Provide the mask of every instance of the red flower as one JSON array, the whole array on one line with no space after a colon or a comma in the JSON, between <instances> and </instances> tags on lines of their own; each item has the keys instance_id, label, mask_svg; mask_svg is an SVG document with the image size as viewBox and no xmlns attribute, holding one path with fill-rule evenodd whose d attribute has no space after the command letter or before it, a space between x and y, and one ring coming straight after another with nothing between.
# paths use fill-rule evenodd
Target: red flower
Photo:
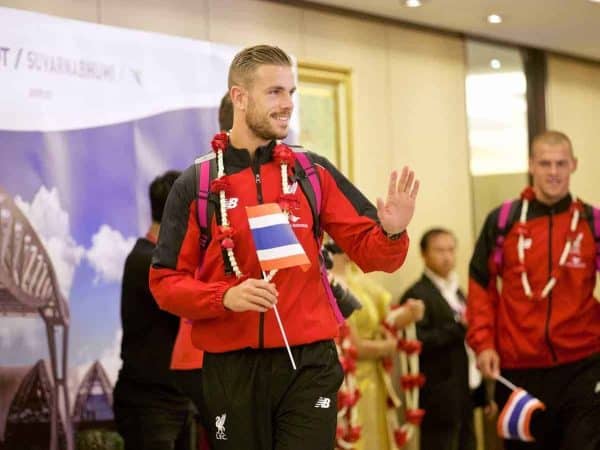
<instances>
[{"instance_id":1,"label":"red flower","mask_svg":"<svg viewBox=\"0 0 600 450\"><path fill-rule=\"evenodd\" d=\"M516 230L518 234L521 234L526 238L530 237L530 231L527 225L519 222L516 226Z\"/></svg>"},{"instance_id":2,"label":"red flower","mask_svg":"<svg viewBox=\"0 0 600 450\"><path fill-rule=\"evenodd\" d=\"M214 237L216 239L220 241L226 238L232 238L235 233L234 229L232 227L218 226L218 231Z\"/></svg>"},{"instance_id":3,"label":"red flower","mask_svg":"<svg viewBox=\"0 0 600 450\"><path fill-rule=\"evenodd\" d=\"M222 132L215 134L211 143L214 152L217 152L219 150L225 151L227 147L228 143L228 137L227 133L223 132Z\"/></svg>"},{"instance_id":4,"label":"red flower","mask_svg":"<svg viewBox=\"0 0 600 450\"><path fill-rule=\"evenodd\" d=\"M273 157L275 162L279 164L285 163L289 166L293 165L295 158L294 152L285 144L277 144L273 150Z\"/></svg>"},{"instance_id":5,"label":"red flower","mask_svg":"<svg viewBox=\"0 0 600 450\"><path fill-rule=\"evenodd\" d=\"M345 351L345 352L347 356L353 359L357 359L358 355L358 352L355 346L349 346Z\"/></svg>"},{"instance_id":6,"label":"red flower","mask_svg":"<svg viewBox=\"0 0 600 450\"><path fill-rule=\"evenodd\" d=\"M336 439L342 439L345 433L345 430L343 426L339 425L338 425L336 429Z\"/></svg>"},{"instance_id":7,"label":"red flower","mask_svg":"<svg viewBox=\"0 0 600 450\"><path fill-rule=\"evenodd\" d=\"M339 390L337 396L338 409L343 409L343 408L351 406L352 395L348 392L343 390Z\"/></svg>"},{"instance_id":8,"label":"red flower","mask_svg":"<svg viewBox=\"0 0 600 450\"><path fill-rule=\"evenodd\" d=\"M571 203L570 208L569 210L571 214L573 214L575 210L579 211L580 215L583 211L583 205L579 199L577 199L577 200Z\"/></svg>"},{"instance_id":9,"label":"red flower","mask_svg":"<svg viewBox=\"0 0 600 450\"><path fill-rule=\"evenodd\" d=\"M350 358L346 357L341 358L341 363L344 373L354 373L356 369L356 364L354 360Z\"/></svg>"},{"instance_id":10,"label":"red flower","mask_svg":"<svg viewBox=\"0 0 600 450\"><path fill-rule=\"evenodd\" d=\"M425 410L423 409L408 409L410 410L406 410L405 415L406 421L419 427L421 423L425 414Z\"/></svg>"},{"instance_id":11,"label":"red flower","mask_svg":"<svg viewBox=\"0 0 600 450\"><path fill-rule=\"evenodd\" d=\"M395 429L394 432L394 439L397 447L401 448L402 447L408 442L408 432L404 429Z\"/></svg>"},{"instance_id":12,"label":"red flower","mask_svg":"<svg viewBox=\"0 0 600 450\"><path fill-rule=\"evenodd\" d=\"M385 371L389 373L392 371L393 367L393 362L391 358L387 357L382 359L382 365Z\"/></svg>"},{"instance_id":13,"label":"red flower","mask_svg":"<svg viewBox=\"0 0 600 450\"><path fill-rule=\"evenodd\" d=\"M295 157L294 153L287 145L283 144L277 144L273 150L273 158L276 163L280 164L284 163L290 165L294 163Z\"/></svg>"},{"instance_id":14,"label":"red flower","mask_svg":"<svg viewBox=\"0 0 600 450\"><path fill-rule=\"evenodd\" d=\"M221 191L225 191L225 196L229 195L230 191L230 185L227 176L223 176L219 178L217 178L212 180L210 186L210 191L217 194Z\"/></svg>"},{"instance_id":15,"label":"red flower","mask_svg":"<svg viewBox=\"0 0 600 450\"><path fill-rule=\"evenodd\" d=\"M279 196L278 203L283 211L289 211L293 209L297 210L299 207L299 202L297 198L294 194L283 194Z\"/></svg>"},{"instance_id":16,"label":"red flower","mask_svg":"<svg viewBox=\"0 0 600 450\"><path fill-rule=\"evenodd\" d=\"M221 247L225 249L233 249L235 246L233 239L229 238L226 238L221 241Z\"/></svg>"},{"instance_id":17,"label":"red flower","mask_svg":"<svg viewBox=\"0 0 600 450\"><path fill-rule=\"evenodd\" d=\"M359 426L350 426L348 430L344 440L348 442L353 443L357 442L360 438L361 432L361 427Z\"/></svg>"},{"instance_id":18,"label":"red flower","mask_svg":"<svg viewBox=\"0 0 600 450\"><path fill-rule=\"evenodd\" d=\"M521 198L525 200L532 201L534 198L535 200L535 193L532 187L530 186L529 186L523 190L521 194Z\"/></svg>"},{"instance_id":19,"label":"red flower","mask_svg":"<svg viewBox=\"0 0 600 450\"><path fill-rule=\"evenodd\" d=\"M425 376L420 373L415 375L408 374L400 376L400 384L404 390L410 390L410 389L423 386L425 382Z\"/></svg>"},{"instance_id":20,"label":"red flower","mask_svg":"<svg viewBox=\"0 0 600 450\"><path fill-rule=\"evenodd\" d=\"M405 351L406 353L410 355L415 353L420 354L422 348L422 344L420 341L416 340L404 340L398 342L398 349L401 350Z\"/></svg>"}]
</instances>

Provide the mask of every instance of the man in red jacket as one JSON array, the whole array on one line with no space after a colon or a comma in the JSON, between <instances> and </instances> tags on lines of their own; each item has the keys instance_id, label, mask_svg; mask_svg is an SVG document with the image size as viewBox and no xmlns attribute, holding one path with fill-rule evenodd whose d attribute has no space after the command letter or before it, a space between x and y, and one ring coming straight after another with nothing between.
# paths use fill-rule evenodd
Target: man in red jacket
<instances>
[{"instance_id":1,"label":"man in red jacket","mask_svg":"<svg viewBox=\"0 0 600 450\"><path fill-rule=\"evenodd\" d=\"M469 325L468 342L478 355L478 364L484 376L495 379L500 373L508 379L545 403L547 410L532 417L531 428L536 442L506 441L506 449L600 449L600 304L593 296L596 279L596 245L594 233L593 208L570 195L569 190L570 177L577 167L570 140L564 133L548 131L533 139L529 169L533 182L532 188L526 188L519 201L507 202L489 214L480 235L471 261L467 316ZM497 385L497 402L501 408L510 393L504 386ZM497 278L501 279L501 289L497 289Z\"/></svg>"},{"instance_id":2,"label":"man in red jacket","mask_svg":"<svg viewBox=\"0 0 600 450\"><path fill-rule=\"evenodd\" d=\"M200 232L197 213L198 206L195 167L191 167L178 179L169 197L150 276L152 291L159 305L170 312L193 321L192 341L205 352L203 371L203 390L207 416L214 423L209 431L214 449L256 450L287 449L329 450L333 447L336 425L336 394L343 377L333 340L339 330L335 312L330 303L322 280L319 261L319 245L313 230L313 212L300 178L308 175L294 169L294 152L275 141L287 137L295 87L290 58L280 48L263 45L244 49L234 58L229 71L229 90L234 109L234 123L229 135L219 135L215 142L217 174L210 197L216 212L210 223L211 237L200 265ZM393 171L385 201L378 198L377 209L338 171L325 158L309 153L320 181L320 192L311 192L320 202L319 224L364 271L394 271L402 265L408 249L407 226L412 218L418 187L413 172L405 168L400 176ZM306 271L296 267L279 271L271 283L263 280L244 208L262 203L280 203L289 211L291 227L312 264ZM291 367L273 309L275 304L278 309L298 370Z\"/></svg>"}]
</instances>

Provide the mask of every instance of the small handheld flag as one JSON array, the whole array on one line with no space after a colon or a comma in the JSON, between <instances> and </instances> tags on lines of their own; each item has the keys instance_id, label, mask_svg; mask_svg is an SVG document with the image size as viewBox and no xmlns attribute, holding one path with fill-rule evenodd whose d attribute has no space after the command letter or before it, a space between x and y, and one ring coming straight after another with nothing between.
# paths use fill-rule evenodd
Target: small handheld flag
<instances>
[{"instance_id":1,"label":"small handheld flag","mask_svg":"<svg viewBox=\"0 0 600 450\"><path fill-rule=\"evenodd\" d=\"M531 420L535 411L544 410L545 406L540 400L534 397L522 388L516 388L513 391L501 412L497 424L498 435L505 439L519 440L527 442L533 442L534 438L531 432Z\"/></svg>"},{"instance_id":2,"label":"small handheld flag","mask_svg":"<svg viewBox=\"0 0 600 450\"><path fill-rule=\"evenodd\" d=\"M262 270L266 272L295 266L308 267L310 262L291 227L287 216L283 213L278 204L269 203L250 207L246 207L248 218L258 257Z\"/></svg>"}]
</instances>

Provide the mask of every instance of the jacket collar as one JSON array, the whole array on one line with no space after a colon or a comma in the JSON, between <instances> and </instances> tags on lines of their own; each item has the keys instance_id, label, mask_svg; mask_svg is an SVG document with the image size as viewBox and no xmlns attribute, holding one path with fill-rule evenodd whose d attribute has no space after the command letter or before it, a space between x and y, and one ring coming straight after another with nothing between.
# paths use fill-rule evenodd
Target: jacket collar
<instances>
[{"instance_id":1,"label":"jacket collar","mask_svg":"<svg viewBox=\"0 0 600 450\"><path fill-rule=\"evenodd\" d=\"M530 205L530 209L531 213L535 216L543 215L556 214L568 211L572 202L572 197L570 193L564 197L560 200L552 205L548 205L540 202L536 199L533 200Z\"/></svg>"},{"instance_id":2,"label":"jacket collar","mask_svg":"<svg viewBox=\"0 0 600 450\"><path fill-rule=\"evenodd\" d=\"M227 151L223 153L224 163L227 167L231 167L239 169L244 169L251 166L252 164L259 165L264 164L272 160L272 151L276 143L274 140L263 146L257 148L255 154L254 153L255 158L253 162L248 149L239 149L230 144L228 146Z\"/></svg>"}]
</instances>

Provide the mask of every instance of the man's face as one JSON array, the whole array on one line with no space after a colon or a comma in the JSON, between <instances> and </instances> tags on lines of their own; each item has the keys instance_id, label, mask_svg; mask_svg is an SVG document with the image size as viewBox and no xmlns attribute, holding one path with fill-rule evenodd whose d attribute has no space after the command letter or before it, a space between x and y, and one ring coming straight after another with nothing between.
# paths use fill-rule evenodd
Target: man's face
<instances>
[{"instance_id":1,"label":"man's face","mask_svg":"<svg viewBox=\"0 0 600 450\"><path fill-rule=\"evenodd\" d=\"M296 88L291 68L287 66L263 65L256 70L252 79L252 83L248 89L247 107L245 117L248 128L258 137L265 140L284 139L288 134L289 123L293 109L292 96Z\"/></svg>"},{"instance_id":2,"label":"man's face","mask_svg":"<svg viewBox=\"0 0 600 450\"><path fill-rule=\"evenodd\" d=\"M445 233L440 233L429 238L427 248L422 254L426 267L442 278L446 278L455 268L456 254L456 243L455 239L452 235Z\"/></svg>"},{"instance_id":3,"label":"man's face","mask_svg":"<svg viewBox=\"0 0 600 450\"><path fill-rule=\"evenodd\" d=\"M538 143L534 146L529 163L529 171L533 180L533 187L537 198L542 202L548 204L554 204L565 196L569 192L570 176L576 169L577 162L573 155L568 143L564 142L555 144Z\"/></svg>"}]
</instances>

